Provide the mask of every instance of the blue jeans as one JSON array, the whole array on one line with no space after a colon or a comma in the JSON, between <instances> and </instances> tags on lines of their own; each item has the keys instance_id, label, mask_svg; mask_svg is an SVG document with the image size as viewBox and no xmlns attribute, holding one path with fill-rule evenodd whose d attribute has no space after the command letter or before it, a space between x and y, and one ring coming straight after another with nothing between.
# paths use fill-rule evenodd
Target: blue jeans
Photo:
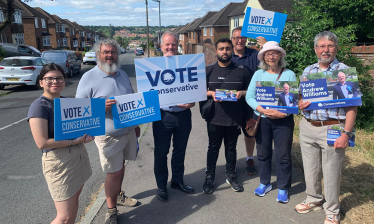
<instances>
[{"instance_id":1,"label":"blue jeans","mask_svg":"<svg viewBox=\"0 0 374 224\"><path fill-rule=\"evenodd\" d=\"M190 109L185 110L180 112L168 112L161 110L161 120L159 121L153 122L153 132L155 149L154 150L154 172L158 188L165 189L167 184L168 176L167 159L167 155L169 152L172 139L173 141L173 148L171 160L172 176L172 182L177 183L183 183L184 167L185 153L190 132L192 128L191 115Z\"/></svg>"},{"instance_id":2,"label":"blue jeans","mask_svg":"<svg viewBox=\"0 0 374 224\"><path fill-rule=\"evenodd\" d=\"M261 118L260 124L256 135L257 155L258 164L259 170L260 182L265 185L271 181L273 145L273 139L274 141L274 149L276 164L277 185L278 189L287 190L291 187L292 169L291 149L292 145L294 125L293 114L284 118L280 119ZM257 119L257 115L254 115L254 119Z\"/></svg>"}]
</instances>

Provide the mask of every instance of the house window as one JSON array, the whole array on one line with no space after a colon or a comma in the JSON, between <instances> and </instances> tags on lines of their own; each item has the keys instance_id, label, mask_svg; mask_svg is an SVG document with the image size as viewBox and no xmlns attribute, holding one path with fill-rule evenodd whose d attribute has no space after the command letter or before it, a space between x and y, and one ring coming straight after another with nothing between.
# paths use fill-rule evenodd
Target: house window
<instances>
[{"instance_id":1,"label":"house window","mask_svg":"<svg viewBox=\"0 0 374 224\"><path fill-rule=\"evenodd\" d=\"M56 32L60 31L59 30L59 24L56 24Z\"/></svg>"},{"instance_id":2,"label":"house window","mask_svg":"<svg viewBox=\"0 0 374 224\"><path fill-rule=\"evenodd\" d=\"M2 10L0 10L0 22L4 22L5 20L5 18Z\"/></svg>"},{"instance_id":3,"label":"house window","mask_svg":"<svg viewBox=\"0 0 374 224\"><path fill-rule=\"evenodd\" d=\"M22 16L20 11L16 11L14 14L14 22L20 24L22 24Z\"/></svg>"},{"instance_id":4,"label":"house window","mask_svg":"<svg viewBox=\"0 0 374 224\"><path fill-rule=\"evenodd\" d=\"M50 46L50 36L43 36L43 46Z\"/></svg>"},{"instance_id":5,"label":"house window","mask_svg":"<svg viewBox=\"0 0 374 224\"><path fill-rule=\"evenodd\" d=\"M35 28L38 28L38 18L35 18Z\"/></svg>"},{"instance_id":6,"label":"house window","mask_svg":"<svg viewBox=\"0 0 374 224\"><path fill-rule=\"evenodd\" d=\"M81 37L85 37L85 32L84 31L80 32L81 36L80 34Z\"/></svg>"},{"instance_id":7,"label":"house window","mask_svg":"<svg viewBox=\"0 0 374 224\"><path fill-rule=\"evenodd\" d=\"M208 28L204 27L204 36L207 36L207 29Z\"/></svg>"},{"instance_id":8,"label":"house window","mask_svg":"<svg viewBox=\"0 0 374 224\"><path fill-rule=\"evenodd\" d=\"M61 31L62 32L66 33L65 32L65 25L63 24L60 25Z\"/></svg>"},{"instance_id":9,"label":"house window","mask_svg":"<svg viewBox=\"0 0 374 224\"><path fill-rule=\"evenodd\" d=\"M73 40L73 47L78 47L78 40Z\"/></svg>"},{"instance_id":10,"label":"house window","mask_svg":"<svg viewBox=\"0 0 374 224\"><path fill-rule=\"evenodd\" d=\"M24 41L24 34L22 33L15 33L17 34L12 34L13 42L15 44L22 44L26 43Z\"/></svg>"},{"instance_id":11,"label":"house window","mask_svg":"<svg viewBox=\"0 0 374 224\"><path fill-rule=\"evenodd\" d=\"M86 45L85 41L82 41L81 45L83 46L81 47L85 47Z\"/></svg>"},{"instance_id":12,"label":"house window","mask_svg":"<svg viewBox=\"0 0 374 224\"><path fill-rule=\"evenodd\" d=\"M213 34L213 27L210 27L210 35L212 38Z\"/></svg>"},{"instance_id":13,"label":"house window","mask_svg":"<svg viewBox=\"0 0 374 224\"><path fill-rule=\"evenodd\" d=\"M57 43L57 47L60 47L60 40L58 38Z\"/></svg>"},{"instance_id":14,"label":"house window","mask_svg":"<svg viewBox=\"0 0 374 224\"><path fill-rule=\"evenodd\" d=\"M234 19L234 28L238 27L239 25L239 19L240 18L236 17Z\"/></svg>"},{"instance_id":15,"label":"house window","mask_svg":"<svg viewBox=\"0 0 374 224\"><path fill-rule=\"evenodd\" d=\"M67 46L67 38L63 38L63 46Z\"/></svg>"},{"instance_id":16,"label":"house window","mask_svg":"<svg viewBox=\"0 0 374 224\"><path fill-rule=\"evenodd\" d=\"M3 43L7 43L7 38L5 34L1 34L1 42Z\"/></svg>"},{"instance_id":17,"label":"house window","mask_svg":"<svg viewBox=\"0 0 374 224\"><path fill-rule=\"evenodd\" d=\"M88 33L88 38L91 38L91 33Z\"/></svg>"},{"instance_id":18,"label":"house window","mask_svg":"<svg viewBox=\"0 0 374 224\"><path fill-rule=\"evenodd\" d=\"M42 24L42 28L46 28L45 19L41 19Z\"/></svg>"},{"instance_id":19,"label":"house window","mask_svg":"<svg viewBox=\"0 0 374 224\"><path fill-rule=\"evenodd\" d=\"M73 28L72 31L73 35L75 35L75 30Z\"/></svg>"}]
</instances>

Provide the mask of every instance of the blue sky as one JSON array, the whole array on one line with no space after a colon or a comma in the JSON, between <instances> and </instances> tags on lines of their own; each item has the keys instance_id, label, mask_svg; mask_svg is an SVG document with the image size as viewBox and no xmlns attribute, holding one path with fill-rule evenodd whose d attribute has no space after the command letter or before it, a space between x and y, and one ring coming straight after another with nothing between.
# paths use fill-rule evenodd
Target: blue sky
<instances>
[{"instance_id":1,"label":"blue sky","mask_svg":"<svg viewBox=\"0 0 374 224\"><path fill-rule=\"evenodd\" d=\"M114 26L146 26L146 13L145 0L113 0L109 1L105 0L57 0L52 1L46 0L33 0L27 3L33 7L40 7L51 14L55 14L64 19L68 19L71 21L75 21L81 25L107 25L111 24ZM202 17L209 11L217 11L221 9L230 2L242 2L245 0L161 0L161 21L162 25L183 25L194 20L194 18ZM148 13L150 26L159 26L158 7L158 2L148 0Z\"/></svg>"}]
</instances>

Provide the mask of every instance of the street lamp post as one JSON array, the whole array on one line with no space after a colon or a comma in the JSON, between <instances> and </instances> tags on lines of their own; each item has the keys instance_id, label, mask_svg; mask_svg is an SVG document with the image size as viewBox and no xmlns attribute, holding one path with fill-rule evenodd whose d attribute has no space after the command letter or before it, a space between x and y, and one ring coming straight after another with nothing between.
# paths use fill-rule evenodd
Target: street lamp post
<instances>
[{"instance_id":1,"label":"street lamp post","mask_svg":"<svg viewBox=\"0 0 374 224\"><path fill-rule=\"evenodd\" d=\"M159 3L159 29L158 42L160 45L161 41L161 21L160 8L160 4L161 0L151 0Z\"/></svg>"},{"instance_id":2,"label":"street lamp post","mask_svg":"<svg viewBox=\"0 0 374 224\"><path fill-rule=\"evenodd\" d=\"M148 2L149 1L145 0L146 4L146 18L147 22L146 20L147 30L147 56L149 59L149 33L148 18Z\"/></svg>"}]
</instances>

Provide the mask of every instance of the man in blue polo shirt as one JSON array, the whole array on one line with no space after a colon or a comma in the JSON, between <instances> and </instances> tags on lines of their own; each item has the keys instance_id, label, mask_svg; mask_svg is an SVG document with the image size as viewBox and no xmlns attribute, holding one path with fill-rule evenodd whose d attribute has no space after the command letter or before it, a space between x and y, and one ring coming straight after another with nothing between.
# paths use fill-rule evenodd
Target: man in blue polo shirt
<instances>
[{"instance_id":1,"label":"man in blue polo shirt","mask_svg":"<svg viewBox=\"0 0 374 224\"><path fill-rule=\"evenodd\" d=\"M247 37L241 37L242 26L238 26L232 31L232 35L231 39L234 47L234 51L232 57L232 61L237 64L242 65L248 70L251 76L250 79L252 79L252 77L257 68L259 61L257 58L258 51L254 49L250 49L245 46L247 41ZM253 115L253 110L246 103L246 108L244 108L244 113L242 127L243 132L245 137L244 138L246 149L247 154L246 163L247 163L246 172L249 175L253 175L257 172L254 165L253 154L255 143L255 138L248 136L245 130L246 124L246 120L250 119ZM257 41L261 48L266 43L266 39L262 37L258 37Z\"/></svg>"}]
</instances>

